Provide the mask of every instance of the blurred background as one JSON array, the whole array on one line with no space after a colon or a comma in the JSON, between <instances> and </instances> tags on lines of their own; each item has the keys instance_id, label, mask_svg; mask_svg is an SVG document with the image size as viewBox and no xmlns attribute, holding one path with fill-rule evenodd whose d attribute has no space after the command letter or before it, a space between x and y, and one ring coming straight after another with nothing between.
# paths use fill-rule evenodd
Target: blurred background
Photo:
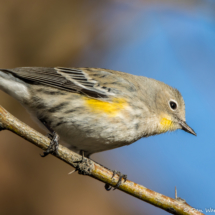
<instances>
[{"instance_id":1,"label":"blurred background","mask_svg":"<svg viewBox=\"0 0 215 215\"><path fill-rule=\"evenodd\" d=\"M185 100L187 122L197 133L197 138L182 131L164 134L140 140L132 145L93 155L93 159L111 169L116 169L128 175L128 179L132 180L160 193L174 198L174 189L177 185L178 196L186 200L188 204L205 213L206 209L215 208L215 168L215 134L214 130L215 110L215 101L214 97L215 85L215 2L211 0L189 0L183 1L153 0L136 0L132 1L120 0L83 0L79 1L71 0L30 0L6 1L0 0L0 68L8 68L29 66L96 67L106 68L154 78L164 82L180 90ZM156 214L163 215L168 213L132 197L117 190L108 192L104 191L104 184L86 176L81 176L76 173L68 175L72 168L66 164L51 156L44 159L39 156L43 151L8 131L1 131L0 138L0 215L20 214L24 215L91 214L121 214L125 215L134 214ZM24 122L45 134L31 119L22 106L6 94L0 91L0 104L14 115Z\"/></svg>"}]
</instances>

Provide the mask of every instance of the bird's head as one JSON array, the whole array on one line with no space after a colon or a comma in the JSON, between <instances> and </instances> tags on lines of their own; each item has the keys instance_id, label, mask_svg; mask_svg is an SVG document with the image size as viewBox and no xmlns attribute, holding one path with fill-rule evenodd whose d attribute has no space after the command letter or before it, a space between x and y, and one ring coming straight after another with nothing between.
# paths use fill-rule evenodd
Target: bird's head
<instances>
[{"instance_id":1,"label":"bird's head","mask_svg":"<svg viewBox=\"0 0 215 215\"><path fill-rule=\"evenodd\" d=\"M173 131L177 129L181 129L196 136L196 134L192 128L187 125L185 118L185 104L182 96L178 90L171 87L165 84L161 83L160 82L161 87L159 87L156 93L155 98L155 103L157 116L159 120L159 124L158 128L161 134L162 133L168 131Z\"/></svg>"}]
</instances>

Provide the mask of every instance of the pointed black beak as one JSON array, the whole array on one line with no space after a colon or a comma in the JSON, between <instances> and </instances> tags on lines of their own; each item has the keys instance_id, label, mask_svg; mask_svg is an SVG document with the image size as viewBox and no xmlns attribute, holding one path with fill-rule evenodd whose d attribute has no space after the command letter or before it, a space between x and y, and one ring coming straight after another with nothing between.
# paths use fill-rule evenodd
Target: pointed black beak
<instances>
[{"instance_id":1,"label":"pointed black beak","mask_svg":"<svg viewBox=\"0 0 215 215\"><path fill-rule=\"evenodd\" d=\"M187 125L185 121L180 120L179 123L181 125L182 129L183 130L187 132L196 136L197 136L197 135L192 128Z\"/></svg>"}]
</instances>

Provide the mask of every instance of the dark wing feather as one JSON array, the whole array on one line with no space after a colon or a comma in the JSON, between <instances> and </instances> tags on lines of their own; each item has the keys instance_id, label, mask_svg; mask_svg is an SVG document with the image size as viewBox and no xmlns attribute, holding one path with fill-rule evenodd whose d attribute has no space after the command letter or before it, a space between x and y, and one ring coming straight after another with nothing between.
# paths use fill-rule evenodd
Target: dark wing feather
<instances>
[{"instance_id":1,"label":"dark wing feather","mask_svg":"<svg viewBox=\"0 0 215 215\"><path fill-rule=\"evenodd\" d=\"M74 92L82 93L91 97L100 98L104 98L108 97L108 95L107 91L101 89L95 88L95 85L97 85L97 82L88 78L86 74L82 70L74 68L55 68L33 67L22 67L20 68L11 69L9 70L5 69L1 70L1 71L13 74L16 77L27 82L34 84L40 84L56 88L67 91Z\"/></svg>"}]
</instances>

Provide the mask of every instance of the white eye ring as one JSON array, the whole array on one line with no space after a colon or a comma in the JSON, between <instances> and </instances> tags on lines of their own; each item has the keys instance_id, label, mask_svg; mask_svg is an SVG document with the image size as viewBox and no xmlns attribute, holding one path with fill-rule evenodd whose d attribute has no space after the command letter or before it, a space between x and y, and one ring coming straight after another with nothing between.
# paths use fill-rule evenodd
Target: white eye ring
<instances>
[{"instance_id":1,"label":"white eye ring","mask_svg":"<svg viewBox=\"0 0 215 215\"><path fill-rule=\"evenodd\" d=\"M174 100L172 98L169 102L169 106L171 110L175 111L178 107L178 103Z\"/></svg>"}]
</instances>

